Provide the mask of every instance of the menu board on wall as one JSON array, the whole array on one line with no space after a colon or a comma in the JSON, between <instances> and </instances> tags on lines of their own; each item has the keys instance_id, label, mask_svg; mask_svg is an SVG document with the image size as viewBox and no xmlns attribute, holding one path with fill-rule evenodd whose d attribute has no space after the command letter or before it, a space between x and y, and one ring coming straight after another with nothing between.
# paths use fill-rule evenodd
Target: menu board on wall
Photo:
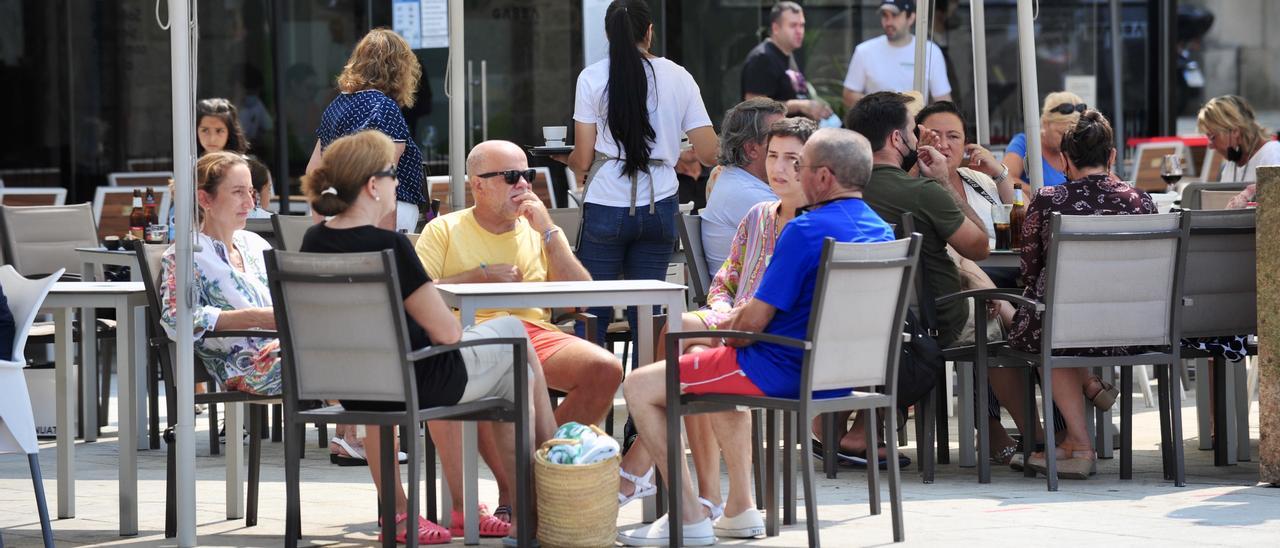
<instances>
[{"instance_id":1,"label":"menu board on wall","mask_svg":"<svg viewBox=\"0 0 1280 548\"><path fill-rule=\"evenodd\" d=\"M395 0L393 4L393 30L403 36L413 49L448 48L448 9L446 0Z\"/></svg>"}]
</instances>

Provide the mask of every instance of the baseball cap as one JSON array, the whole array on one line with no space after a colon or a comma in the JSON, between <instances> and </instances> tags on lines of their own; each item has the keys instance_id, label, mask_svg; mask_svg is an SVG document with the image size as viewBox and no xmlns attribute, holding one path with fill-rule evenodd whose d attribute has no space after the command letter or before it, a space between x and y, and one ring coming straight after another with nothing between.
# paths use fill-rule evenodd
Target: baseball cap
<instances>
[{"instance_id":1,"label":"baseball cap","mask_svg":"<svg viewBox=\"0 0 1280 548\"><path fill-rule=\"evenodd\" d=\"M915 2L912 0L882 0L880 10L891 9L893 13L908 12L913 13L915 10Z\"/></svg>"}]
</instances>

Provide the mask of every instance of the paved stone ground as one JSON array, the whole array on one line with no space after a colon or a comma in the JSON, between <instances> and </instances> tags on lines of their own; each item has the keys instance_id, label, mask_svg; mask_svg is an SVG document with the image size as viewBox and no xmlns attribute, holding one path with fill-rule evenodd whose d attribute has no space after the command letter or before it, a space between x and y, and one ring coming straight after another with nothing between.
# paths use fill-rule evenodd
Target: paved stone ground
<instances>
[{"instance_id":1,"label":"paved stone ground","mask_svg":"<svg viewBox=\"0 0 1280 548\"><path fill-rule=\"evenodd\" d=\"M1194 400L1184 402L1188 486L1179 489L1161 478L1158 442L1158 415L1136 398L1135 477L1129 481L1118 480L1118 459L1099 461L1099 475L1087 481L1062 480L1060 492L1047 493L1043 479L1028 479L1006 468L994 468L992 484L978 485L976 468L940 465L934 485L922 485L913 463L902 478L907 544L988 544L1030 540L1047 545L1197 545L1274 546L1280 538L1280 490L1257 486L1257 405L1251 415L1255 461L1224 468L1212 467L1212 452L1197 451ZM53 521L58 546L104 545L153 546L173 545L164 539L164 451L144 451L139 454L140 535L126 538L118 536L118 499L115 485L117 445L112 425L100 441L77 447L77 518ZM313 428L302 472L304 546L373 546L377 533L374 489L366 468L341 468L328 464L325 450L316 447ZM203 421L197 421L198 539L201 546L278 546L282 544L284 497L282 444L264 443L259 525L246 529L243 520L225 520L223 458L209 456ZM829 546L891 545L892 541L887 503L883 515L869 516L864 472L845 469L835 481L819 475L816 484L823 541ZM6 547L38 546L40 533L25 458L0 455L0 530ZM780 537L721 543L766 546L806 546L802 499L799 524L784 527ZM52 441L42 443L41 460L51 512L56 512L56 457ZM640 522L639 503L621 509L619 525L627 528ZM481 500L495 505L496 487L482 467ZM951 462L959 462L954 440ZM904 452L915 458L914 442Z\"/></svg>"}]
</instances>

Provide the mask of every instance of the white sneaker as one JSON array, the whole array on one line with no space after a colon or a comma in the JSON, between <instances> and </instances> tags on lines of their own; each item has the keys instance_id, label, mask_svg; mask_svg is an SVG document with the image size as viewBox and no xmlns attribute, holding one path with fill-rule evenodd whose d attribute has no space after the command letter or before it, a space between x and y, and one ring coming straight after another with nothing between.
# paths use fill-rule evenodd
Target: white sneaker
<instances>
[{"instance_id":1,"label":"white sneaker","mask_svg":"<svg viewBox=\"0 0 1280 548\"><path fill-rule=\"evenodd\" d=\"M765 527L763 518L758 510L754 508L750 508L734 517L725 515L715 522L714 533L720 536L731 538L752 538L761 536L765 534Z\"/></svg>"},{"instance_id":2,"label":"white sneaker","mask_svg":"<svg viewBox=\"0 0 1280 548\"><path fill-rule=\"evenodd\" d=\"M649 525L623 532L619 532L617 539L623 546L667 546L669 542L669 535L668 516L664 515ZM683 526L683 546L710 546L715 544L716 540L711 520L707 517L698 522Z\"/></svg>"}]
</instances>

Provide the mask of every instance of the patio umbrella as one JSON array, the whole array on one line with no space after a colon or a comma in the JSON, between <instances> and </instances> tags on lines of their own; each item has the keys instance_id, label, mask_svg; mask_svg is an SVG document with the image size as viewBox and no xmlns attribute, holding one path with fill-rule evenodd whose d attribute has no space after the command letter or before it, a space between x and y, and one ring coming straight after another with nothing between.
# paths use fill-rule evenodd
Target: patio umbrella
<instances>
[{"instance_id":1,"label":"patio umbrella","mask_svg":"<svg viewBox=\"0 0 1280 548\"><path fill-rule=\"evenodd\" d=\"M176 287L193 288L193 204L195 145L194 121L195 41L191 23L197 0L177 0L169 2L172 93L175 222L176 272ZM196 547L195 500L195 484L193 344L193 332L189 329L178 329L175 376L176 395L178 413L174 429L175 446L169 449L176 452L176 475L177 541L180 547ZM192 300L178 298L176 325L192 325Z\"/></svg>"}]
</instances>

